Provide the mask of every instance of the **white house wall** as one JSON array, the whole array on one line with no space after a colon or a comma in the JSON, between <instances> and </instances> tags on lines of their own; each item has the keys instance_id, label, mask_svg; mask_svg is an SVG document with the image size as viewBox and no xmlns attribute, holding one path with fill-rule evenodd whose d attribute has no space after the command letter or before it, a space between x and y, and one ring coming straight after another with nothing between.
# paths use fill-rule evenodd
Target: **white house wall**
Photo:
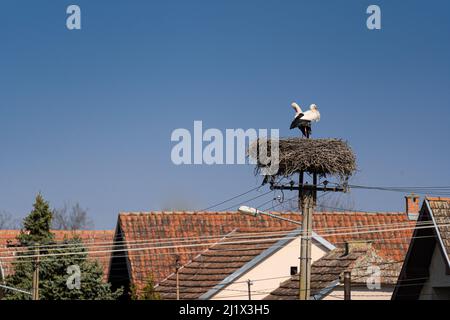
<instances>
[{"instance_id":1,"label":"white house wall","mask_svg":"<svg viewBox=\"0 0 450 320\"><path fill-rule=\"evenodd\" d=\"M290 270L291 266L299 267L300 243L300 236L291 241L276 252L236 279L230 284L213 296L211 300L227 300L231 299L240 300L248 300L248 286L246 282L249 279L253 281L251 288L251 300L261 300L272 291L279 287L280 283L290 278ZM316 261L326 254L328 250L314 240L311 248L312 262ZM269 279L262 281L256 281L259 279Z\"/></svg>"},{"instance_id":2,"label":"white house wall","mask_svg":"<svg viewBox=\"0 0 450 320\"><path fill-rule=\"evenodd\" d=\"M390 300L395 287L392 286L386 286L376 290L371 290L366 287L356 287L352 286L351 291L351 300ZM338 286L327 294L322 300L344 300L344 290L342 286Z\"/></svg>"},{"instance_id":3,"label":"white house wall","mask_svg":"<svg viewBox=\"0 0 450 320\"><path fill-rule=\"evenodd\" d=\"M419 299L421 300L450 299L450 276L446 274L446 270L445 266L446 262L443 258L440 250L439 243L435 247L429 269L430 278L426 281L422 289ZM440 290L436 290L433 288L443 288Z\"/></svg>"}]
</instances>

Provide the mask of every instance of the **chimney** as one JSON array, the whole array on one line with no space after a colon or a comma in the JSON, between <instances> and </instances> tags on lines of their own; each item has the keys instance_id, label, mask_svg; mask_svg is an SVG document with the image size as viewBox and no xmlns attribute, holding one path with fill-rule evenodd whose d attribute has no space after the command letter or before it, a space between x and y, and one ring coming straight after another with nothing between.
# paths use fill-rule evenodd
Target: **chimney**
<instances>
[{"instance_id":1,"label":"chimney","mask_svg":"<svg viewBox=\"0 0 450 320\"><path fill-rule=\"evenodd\" d=\"M345 256L349 254L352 252L359 251L366 251L370 249L371 247L371 243L367 241L362 240L360 241L346 241L345 244L345 249L344 256Z\"/></svg>"},{"instance_id":2,"label":"chimney","mask_svg":"<svg viewBox=\"0 0 450 320\"><path fill-rule=\"evenodd\" d=\"M406 204L406 213L408 217L409 220L417 220L419 213L419 206L420 198L417 194L412 193L409 195L405 196Z\"/></svg>"}]
</instances>

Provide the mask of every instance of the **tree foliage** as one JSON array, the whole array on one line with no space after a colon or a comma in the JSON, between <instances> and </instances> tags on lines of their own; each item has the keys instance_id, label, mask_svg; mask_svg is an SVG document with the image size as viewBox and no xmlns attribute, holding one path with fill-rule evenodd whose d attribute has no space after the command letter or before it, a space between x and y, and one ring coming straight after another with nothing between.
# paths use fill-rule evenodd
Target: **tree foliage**
<instances>
[{"instance_id":1,"label":"tree foliage","mask_svg":"<svg viewBox=\"0 0 450 320\"><path fill-rule=\"evenodd\" d=\"M20 244L25 246L38 243L42 245L51 242L53 239L53 235L50 230L52 218L52 213L49 207L49 203L45 201L40 192L36 197L33 209L29 215L23 219L23 229L21 233L18 238Z\"/></svg>"},{"instance_id":2,"label":"tree foliage","mask_svg":"<svg viewBox=\"0 0 450 320\"><path fill-rule=\"evenodd\" d=\"M159 294L155 288L154 278L152 273L150 273L150 274L147 278L144 288L139 292L135 285L133 286L131 290L131 296L132 300L160 300L161 298L160 294Z\"/></svg>"},{"instance_id":3,"label":"tree foliage","mask_svg":"<svg viewBox=\"0 0 450 320\"><path fill-rule=\"evenodd\" d=\"M106 300L117 299L122 293L122 289L112 292L111 286L103 281L103 271L98 262L87 259L88 253L80 238L68 239L57 245L52 241L53 237L50 228L52 214L47 203L39 193L31 213L24 220L24 229L17 239L22 246L14 264L14 271L12 275L6 277L6 285L31 292L33 271L35 266L35 259L32 255L39 249L39 293L40 299L51 300ZM8 291L4 299L14 300L19 299L31 299L30 295L15 291ZM81 272L75 274L69 272L72 265ZM76 282L78 276L80 287L73 286Z\"/></svg>"}]
</instances>

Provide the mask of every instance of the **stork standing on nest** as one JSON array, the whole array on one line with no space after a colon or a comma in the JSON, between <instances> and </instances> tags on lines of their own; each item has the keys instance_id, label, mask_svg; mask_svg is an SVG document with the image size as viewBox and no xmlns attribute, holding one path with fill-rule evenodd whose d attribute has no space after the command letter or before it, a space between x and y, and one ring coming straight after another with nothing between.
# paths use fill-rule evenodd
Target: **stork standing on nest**
<instances>
[{"instance_id":1,"label":"stork standing on nest","mask_svg":"<svg viewBox=\"0 0 450 320\"><path fill-rule=\"evenodd\" d=\"M293 102L291 105L296 112L295 117L291 124L290 129L299 128L301 131L304 137L309 138L311 134L311 122L315 121L317 123L320 119L320 114L318 109L315 104L310 104L310 110L303 112L300 107L297 103Z\"/></svg>"}]
</instances>

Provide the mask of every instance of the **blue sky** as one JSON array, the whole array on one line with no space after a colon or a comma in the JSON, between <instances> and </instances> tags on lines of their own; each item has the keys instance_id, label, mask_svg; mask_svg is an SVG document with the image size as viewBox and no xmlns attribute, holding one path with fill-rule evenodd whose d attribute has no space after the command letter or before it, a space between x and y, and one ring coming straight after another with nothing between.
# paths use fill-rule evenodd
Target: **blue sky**
<instances>
[{"instance_id":1,"label":"blue sky","mask_svg":"<svg viewBox=\"0 0 450 320\"><path fill-rule=\"evenodd\" d=\"M448 185L450 94L450 3L446 1L251 1L82 1L15 1L2 1L0 14L0 209L21 218L29 212L36 193L41 191L55 208L67 202L77 202L88 208L97 228L114 228L119 211L157 210L177 203L192 209L200 209L258 185L251 166L174 166L170 159L172 130L179 128L192 129L194 120L202 120L205 128L279 128L282 136L298 135L288 129L293 113L289 104L295 100L304 106L314 102L319 106L323 118L313 131L316 137L337 137L347 140L357 154L359 170L352 183L387 186ZM397 211L404 208L403 194L369 191L352 191L350 196L357 209ZM70 31L65 28L66 7L74 2L82 9L82 30ZM380 5L382 12L382 30L370 32L366 27L366 9L371 3ZM263 203L269 196L257 200Z\"/></svg>"}]
</instances>

